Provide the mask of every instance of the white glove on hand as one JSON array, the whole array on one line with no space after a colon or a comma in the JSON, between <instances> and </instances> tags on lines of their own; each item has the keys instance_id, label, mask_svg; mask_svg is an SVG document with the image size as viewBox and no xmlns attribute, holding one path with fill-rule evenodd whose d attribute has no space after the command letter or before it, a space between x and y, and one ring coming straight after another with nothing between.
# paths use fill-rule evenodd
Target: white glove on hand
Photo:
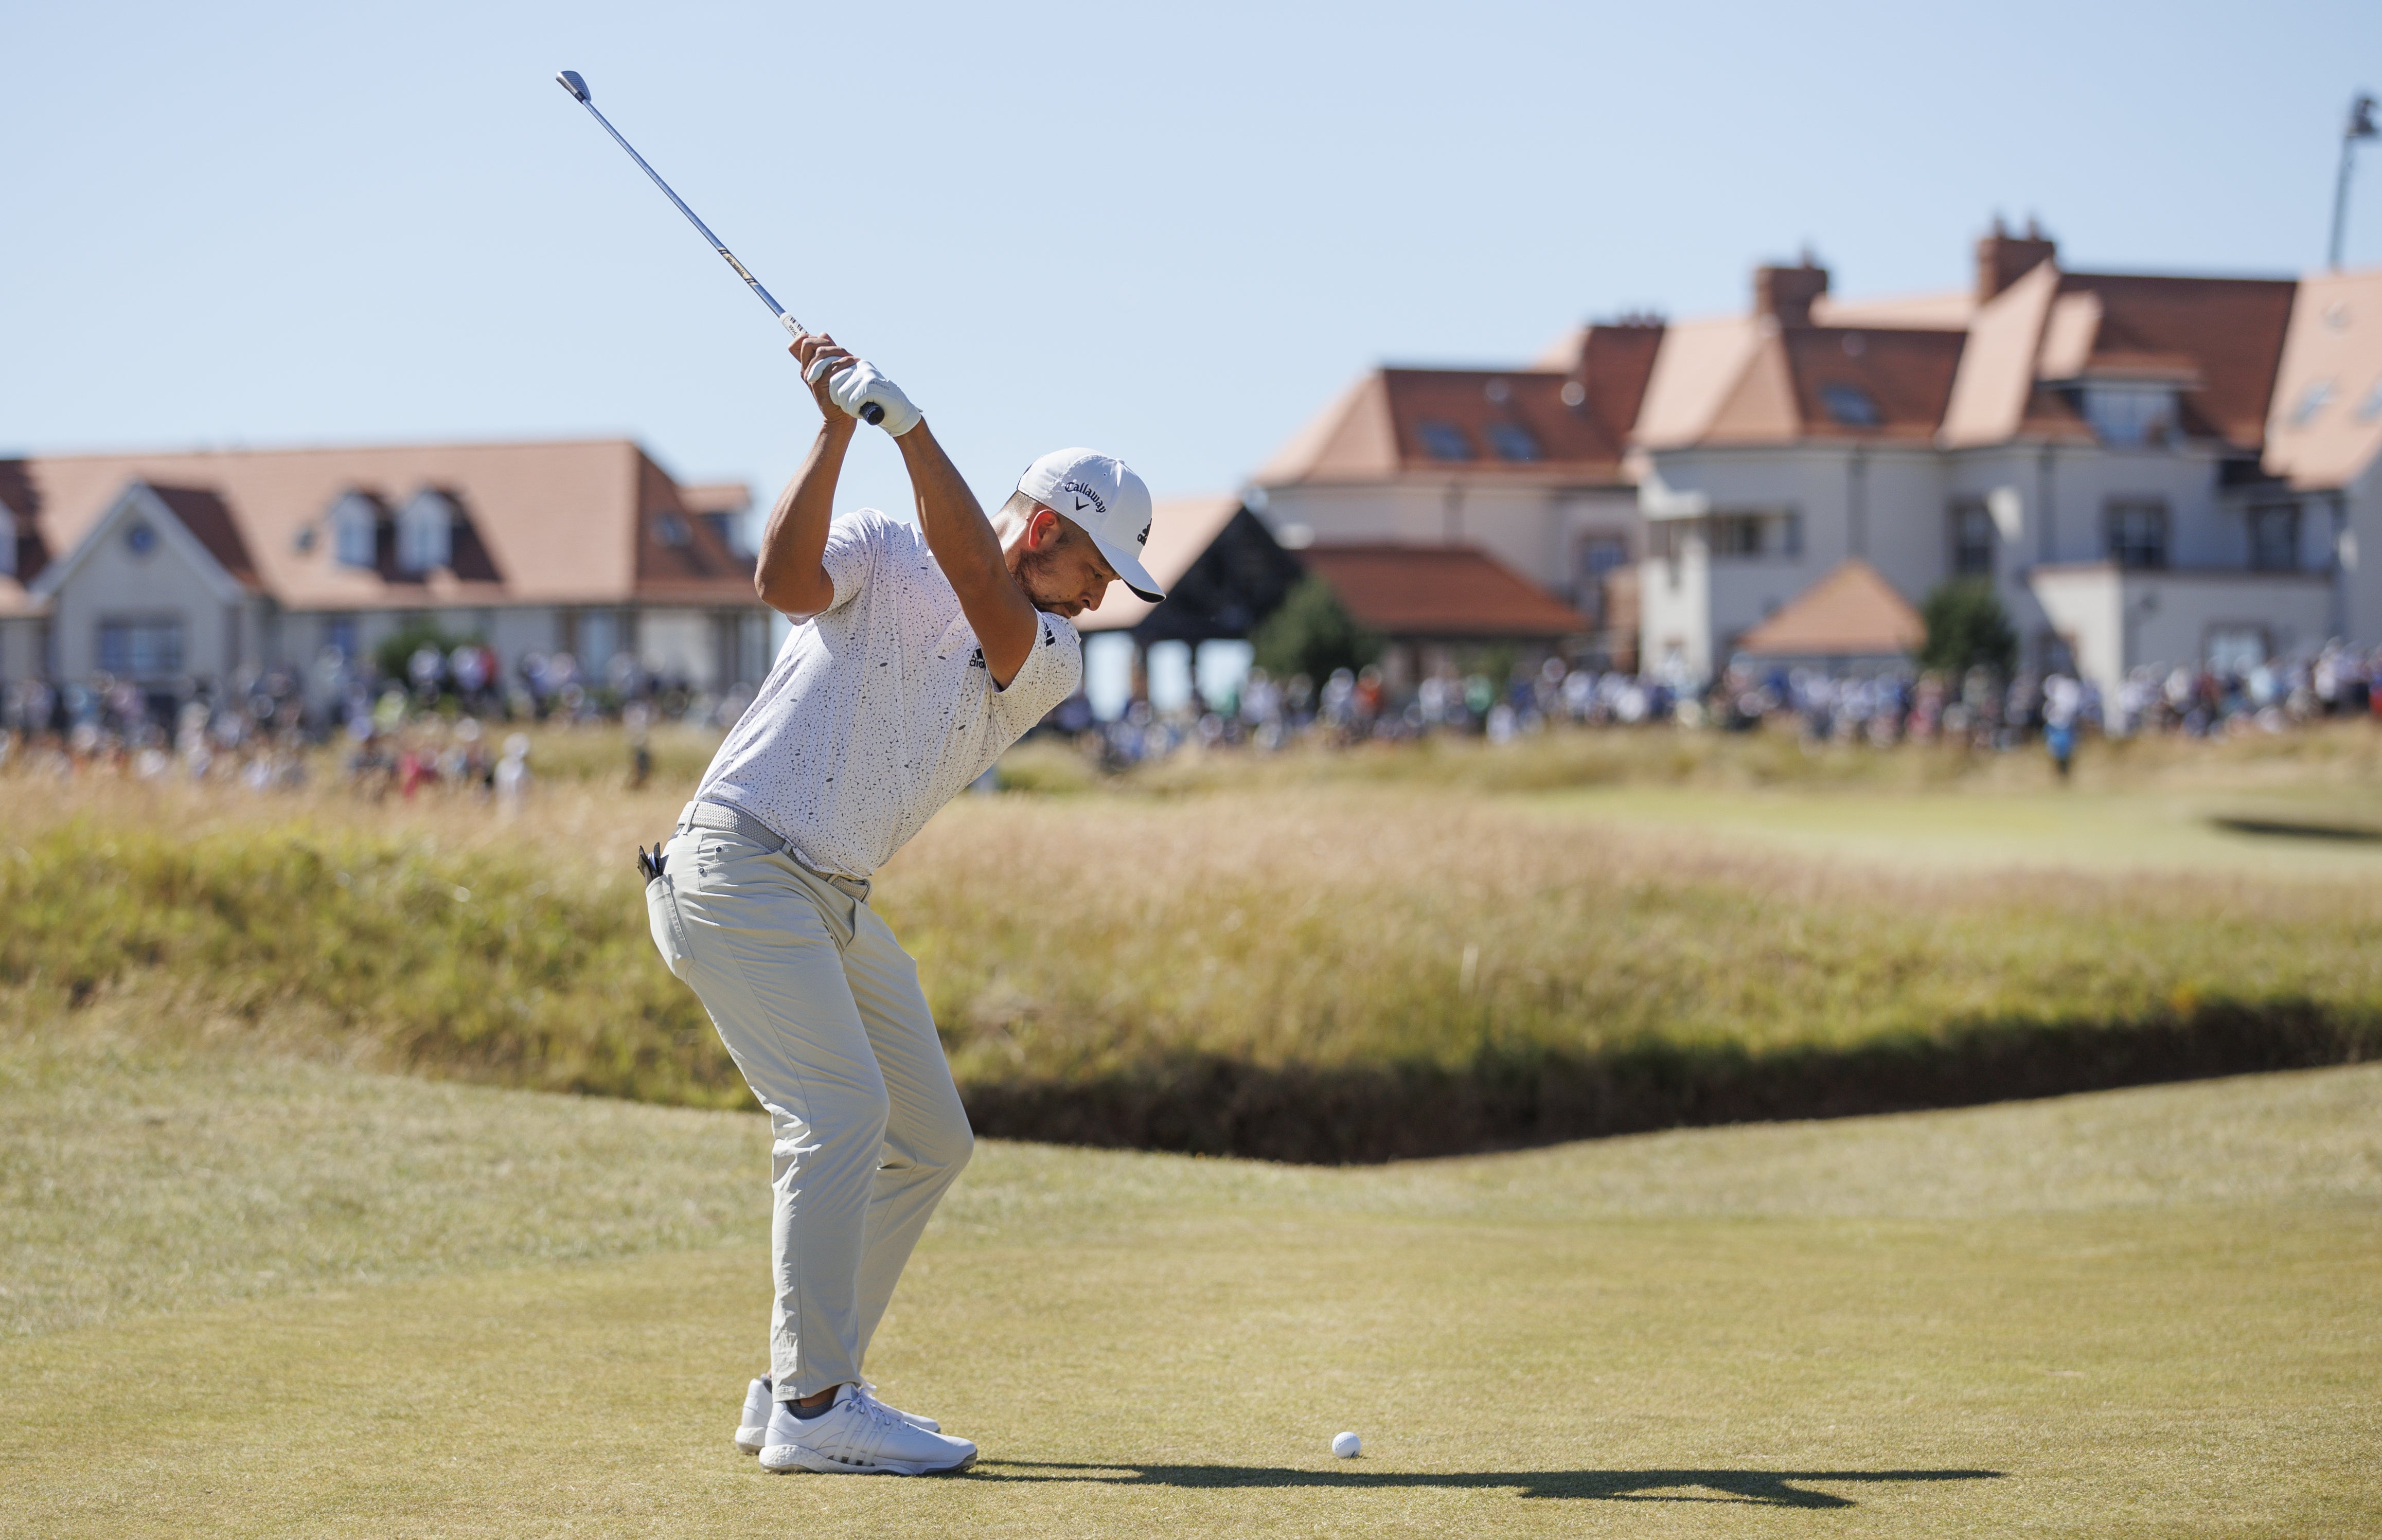
<instances>
[{"instance_id":1,"label":"white glove on hand","mask_svg":"<svg viewBox=\"0 0 2382 1540\"><path fill-rule=\"evenodd\" d=\"M840 408L856 418L862 417L864 408L873 404L882 410L879 426L895 437L906 433L922 420L922 415L897 385L865 361L850 361L828 380L829 397Z\"/></svg>"}]
</instances>

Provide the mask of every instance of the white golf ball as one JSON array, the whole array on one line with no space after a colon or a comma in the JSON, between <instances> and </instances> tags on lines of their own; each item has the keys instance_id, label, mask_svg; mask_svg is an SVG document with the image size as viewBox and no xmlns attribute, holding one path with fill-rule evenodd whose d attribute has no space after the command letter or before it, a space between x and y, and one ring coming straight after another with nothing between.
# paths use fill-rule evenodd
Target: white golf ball
<instances>
[{"instance_id":1,"label":"white golf ball","mask_svg":"<svg viewBox=\"0 0 2382 1540\"><path fill-rule=\"evenodd\" d=\"M1351 1459L1358 1455L1361 1448L1361 1441L1358 1435L1352 1431L1343 1431L1332 1440L1332 1452L1339 1458Z\"/></svg>"}]
</instances>

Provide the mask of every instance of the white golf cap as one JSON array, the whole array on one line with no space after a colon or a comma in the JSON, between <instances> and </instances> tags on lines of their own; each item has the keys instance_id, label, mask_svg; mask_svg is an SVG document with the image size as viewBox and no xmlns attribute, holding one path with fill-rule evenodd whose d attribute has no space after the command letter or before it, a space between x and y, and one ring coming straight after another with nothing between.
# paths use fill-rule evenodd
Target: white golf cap
<instances>
[{"instance_id":1,"label":"white golf cap","mask_svg":"<svg viewBox=\"0 0 2382 1540\"><path fill-rule=\"evenodd\" d=\"M1145 600L1156 602L1164 598L1163 591L1144 567L1141 556L1150 532L1153 502L1144 481L1120 459L1085 448L1077 447L1051 451L1035 461L1022 475L1016 490L1083 527L1125 585Z\"/></svg>"}]
</instances>

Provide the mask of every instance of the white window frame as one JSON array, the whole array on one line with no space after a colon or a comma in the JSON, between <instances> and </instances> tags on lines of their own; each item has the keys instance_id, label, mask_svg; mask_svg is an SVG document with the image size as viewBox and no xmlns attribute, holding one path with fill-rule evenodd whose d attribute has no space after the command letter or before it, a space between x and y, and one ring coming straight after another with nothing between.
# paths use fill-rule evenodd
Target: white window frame
<instances>
[{"instance_id":1,"label":"white window frame","mask_svg":"<svg viewBox=\"0 0 2382 1540\"><path fill-rule=\"evenodd\" d=\"M434 489L425 488L414 495L396 516L398 564L400 570L415 576L452 565L453 530L457 518L456 507L449 498Z\"/></svg>"},{"instance_id":2,"label":"white window frame","mask_svg":"<svg viewBox=\"0 0 2382 1540\"><path fill-rule=\"evenodd\" d=\"M2124 448L2155 446L2169 442L2178 434L2178 394L2172 385L2144 382L2089 383L2082 387L2081 408L2089 426L2104 446Z\"/></svg>"},{"instance_id":3,"label":"white window frame","mask_svg":"<svg viewBox=\"0 0 2382 1540\"><path fill-rule=\"evenodd\" d=\"M378 566L378 529L381 512L373 499L356 491L344 494L327 514L334 561L341 565L370 569Z\"/></svg>"}]
</instances>

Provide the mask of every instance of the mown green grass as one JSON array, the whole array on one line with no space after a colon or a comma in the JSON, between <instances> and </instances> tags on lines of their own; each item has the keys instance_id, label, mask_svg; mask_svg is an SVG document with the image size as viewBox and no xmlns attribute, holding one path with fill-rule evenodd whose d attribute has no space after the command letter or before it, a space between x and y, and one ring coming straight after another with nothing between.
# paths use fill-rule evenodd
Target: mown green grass
<instances>
[{"instance_id":1,"label":"mown green grass","mask_svg":"<svg viewBox=\"0 0 2382 1540\"><path fill-rule=\"evenodd\" d=\"M2382 1068L2352 1068L1931 1115L1653 1135L1505 1156L1343 1171L988 1143L931 1227L868 1365L888 1392L981 1442L976 1473L938 1483L767 1477L727 1444L743 1378L758 1366L766 1316L766 1133L752 1118L390 1078L217 1042L198 1051L86 1013L0 1040L0 1277L14 1335L0 1360L0 1534L1080 1534L2357 1535L2382 1525L2374 1387L2382 1363ZM1366 1435L1366 1458L1335 1462L1324 1446L1344 1426Z\"/></svg>"}]
</instances>

